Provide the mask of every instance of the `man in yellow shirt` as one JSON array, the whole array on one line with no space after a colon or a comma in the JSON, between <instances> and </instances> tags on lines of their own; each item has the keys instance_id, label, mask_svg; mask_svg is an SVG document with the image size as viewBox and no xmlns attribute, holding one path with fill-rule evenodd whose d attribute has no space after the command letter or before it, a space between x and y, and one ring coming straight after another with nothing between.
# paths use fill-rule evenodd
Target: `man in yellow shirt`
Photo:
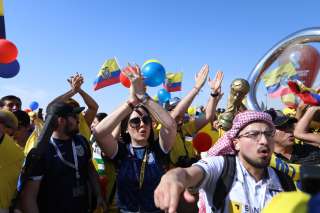
<instances>
[{"instance_id":1,"label":"man in yellow shirt","mask_svg":"<svg viewBox=\"0 0 320 213\"><path fill-rule=\"evenodd\" d=\"M192 136L209 122L212 122L215 118L215 113L216 107L222 95L221 92L221 85L223 77L223 73L220 71L217 72L214 80L209 80L209 85L211 89L211 93L205 110L205 115L188 122L184 122L184 117L185 113L195 97L203 86L208 76L209 70L209 65L204 65L198 73L195 80L195 85L192 89L180 102L177 98L175 102L167 104L167 110L170 111L171 116L176 120L178 128L177 131L176 141L170 153L170 159L173 166L178 167L186 167L190 166L197 161L199 157L192 145Z\"/></svg>"},{"instance_id":2,"label":"man in yellow shirt","mask_svg":"<svg viewBox=\"0 0 320 213\"><path fill-rule=\"evenodd\" d=\"M17 182L18 178L24 158L24 155L22 150L9 135L12 135L18 126L18 121L12 112L5 110L0 110L0 212L7 212L16 191Z\"/></svg>"}]
</instances>

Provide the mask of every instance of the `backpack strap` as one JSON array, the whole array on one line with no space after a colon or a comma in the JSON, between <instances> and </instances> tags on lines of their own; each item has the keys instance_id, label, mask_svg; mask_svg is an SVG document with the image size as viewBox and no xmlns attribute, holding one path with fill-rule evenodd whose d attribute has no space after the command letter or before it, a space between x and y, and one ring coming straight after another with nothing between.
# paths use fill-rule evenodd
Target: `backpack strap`
<instances>
[{"instance_id":1,"label":"backpack strap","mask_svg":"<svg viewBox=\"0 0 320 213\"><path fill-rule=\"evenodd\" d=\"M222 172L218 180L217 180L215 192L214 191L212 202L212 212L215 212L222 208L223 209L224 209L225 199L230 191L233 183L236 169L236 157L233 155L227 155L222 157L224 157L224 164Z\"/></svg>"},{"instance_id":2,"label":"backpack strap","mask_svg":"<svg viewBox=\"0 0 320 213\"><path fill-rule=\"evenodd\" d=\"M292 191L296 191L296 187L292 179L288 175L284 173L279 170L273 168L273 169L277 175L279 179L281 185L284 191L288 192Z\"/></svg>"}]
</instances>

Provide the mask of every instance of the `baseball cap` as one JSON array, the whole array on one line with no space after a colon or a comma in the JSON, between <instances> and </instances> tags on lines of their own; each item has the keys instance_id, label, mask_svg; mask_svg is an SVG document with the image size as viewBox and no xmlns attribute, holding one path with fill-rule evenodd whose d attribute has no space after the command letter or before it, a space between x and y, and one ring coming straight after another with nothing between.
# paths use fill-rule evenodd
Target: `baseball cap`
<instances>
[{"instance_id":1,"label":"baseball cap","mask_svg":"<svg viewBox=\"0 0 320 213\"><path fill-rule=\"evenodd\" d=\"M297 119L293 117L286 115L280 110L276 110L272 108L265 111L266 112L271 115L273 122L276 128L277 127L281 127L289 125L297 122Z\"/></svg>"},{"instance_id":2,"label":"baseball cap","mask_svg":"<svg viewBox=\"0 0 320 213\"><path fill-rule=\"evenodd\" d=\"M179 97L173 97L175 98L171 98L167 103L166 101L165 108L168 112L169 111L173 110L178 104L181 100Z\"/></svg>"},{"instance_id":3,"label":"baseball cap","mask_svg":"<svg viewBox=\"0 0 320 213\"><path fill-rule=\"evenodd\" d=\"M78 114L82 112L85 108L86 107L72 107L70 104L62 102L58 102L51 104L47 109L47 114L54 114L60 117L66 117L66 116Z\"/></svg>"}]
</instances>

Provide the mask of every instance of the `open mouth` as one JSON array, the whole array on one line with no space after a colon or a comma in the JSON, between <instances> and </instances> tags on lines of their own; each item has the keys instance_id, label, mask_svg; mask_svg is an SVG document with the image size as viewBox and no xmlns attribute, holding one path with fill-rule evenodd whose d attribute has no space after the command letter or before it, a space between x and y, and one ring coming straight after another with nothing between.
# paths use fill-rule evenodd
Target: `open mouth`
<instances>
[{"instance_id":1,"label":"open mouth","mask_svg":"<svg viewBox=\"0 0 320 213\"><path fill-rule=\"evenodd\" d=\"M144 129L140 129L139 132L139 134L145 135L147 131Z\"/></svg>"},{"instance_id":2,"label":"open mouth","mask_svg":"<svg viewBox=\"0 0 320 213\"><path fill-rule=\"evenodd\" d=\"M258 148L258 154L265 156L268 156L270 152L270 149L267 147L262 147Z\"/></svg>"}]
</instances>

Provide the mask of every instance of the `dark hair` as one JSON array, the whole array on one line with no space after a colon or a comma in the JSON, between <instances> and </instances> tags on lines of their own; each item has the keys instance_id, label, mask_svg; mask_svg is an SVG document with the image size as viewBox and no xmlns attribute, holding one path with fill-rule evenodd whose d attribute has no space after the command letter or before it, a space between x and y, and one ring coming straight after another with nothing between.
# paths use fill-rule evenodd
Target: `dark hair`
<instances>
[{"instance_id":1,"label":"dark hair","mask_svg":"<svg viewBox=\"0 0 320 213\"><path fill-rule=\"evenodd\" d=\"M15 111L12 113L17 117L18 121L18 126L28 127L30 124L30 118L28 114L25 111L19 110Z\"/></svg>"},{"instance_id":2,"label":"dark hair","mask_svg":"<svg viewBox=\"0 0 320 213\"><path fill-rule=\"evenodd\" d=\"M120 139L121 142L126 143L126 144L131 143L131 138L130 134L126 131L128 126L128 123L130 116L133 113L130 113L126 118L121 121ZM155 146L154 134L152 126L152 123L150 126L150 134L148 139L147 140L151 149ZM139 105L135 106L133 111L138 111L136 110L141 109L147 113L147 115L151 117L151 115L147 108L142 105Z\"/></svg>"},{"instance_id":3,"label":"dark hair","mask_svg":"<svg viewBox=\"0 0 320 213\"><path fill-rule=\"evenodd\" d=\"M0 99L0 107L3 107L4 106L4 102L6 101L15 100L20 104L21 107L22 103L22 102L20 98L16 96L12 95L8 95L3 97Z\"/></svg>"},{"instance_id":4,"label":"dark hair","mask_svg":"<svg viewBox=\"0 0 320 213\"><path fill-rule=\"evenodd\" d=\"M99 112L101 113L97 113L95 117L95 119L96 117L99 122L103 120L104 118L108 116L108 114L103 112Z\"/></svg>"}]
</instances>

